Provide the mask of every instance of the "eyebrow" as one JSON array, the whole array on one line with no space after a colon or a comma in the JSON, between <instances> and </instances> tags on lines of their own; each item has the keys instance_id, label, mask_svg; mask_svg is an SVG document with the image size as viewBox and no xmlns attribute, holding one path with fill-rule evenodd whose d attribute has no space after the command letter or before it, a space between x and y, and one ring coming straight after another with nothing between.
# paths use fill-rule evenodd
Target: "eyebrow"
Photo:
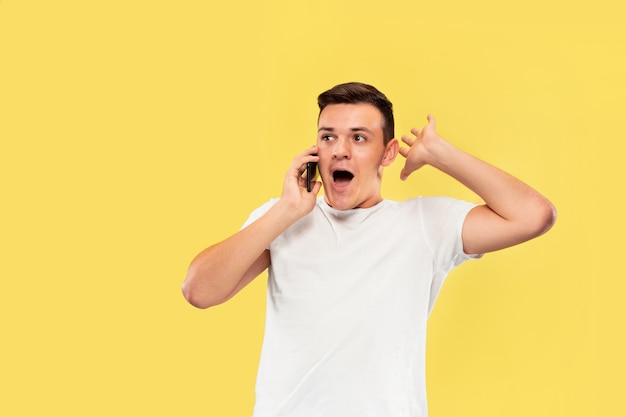
<instances>
[{"instance_id":1,"label":"eyebrow","mask_svg":"<svg viewBox=\"0 0 626 417\"><path fill-rule=\"evenodd\" d=\"M368 128L364 127L354 127L349 130L353 132L363 131L371 133L371 132ZM335 130L335 128L329 127L320 127L318 130L318 132L325 131L334 132Z\"/></svg>"}]
</instances>

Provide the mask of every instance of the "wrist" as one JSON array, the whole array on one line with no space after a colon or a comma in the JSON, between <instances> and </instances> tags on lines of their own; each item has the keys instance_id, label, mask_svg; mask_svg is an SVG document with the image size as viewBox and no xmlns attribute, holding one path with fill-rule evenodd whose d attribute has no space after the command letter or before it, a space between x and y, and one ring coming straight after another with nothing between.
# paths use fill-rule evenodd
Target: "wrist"
<instances>
[{"instance_id":1,"label":"wrist","mask_svg":"<svg viewBox=\"0 0 626 417\"><path fill-rule=\"evenodd\" d=\"M276 216L277 221L281 222L284 226L286 228L290 226L296 222L306 214L306 212L302 212L302 205L297 202L293 202L289 200L282 196L279 200L272 208Z\"/></svg>"},{"instance_id":2,"label":"wrist","mask_svg":"<svg viewBox=\"0 0 626 417\"><path fill-rule=\"evenodd\" d=\"M437 136L436 139L429 144L428 153L429 157L427 163L435 168L448 173L449 168L453 165L454 156L459 150L451 144L442 138Z\"/></svg>"}]
</instances>

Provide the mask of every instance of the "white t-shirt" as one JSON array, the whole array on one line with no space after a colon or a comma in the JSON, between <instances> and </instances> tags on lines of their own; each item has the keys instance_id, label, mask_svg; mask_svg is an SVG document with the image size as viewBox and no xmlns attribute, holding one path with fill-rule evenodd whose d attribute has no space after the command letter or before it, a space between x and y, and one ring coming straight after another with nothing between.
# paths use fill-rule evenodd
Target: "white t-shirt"
<instances>
[{"instance_id":1,"label":"white t-shirt","mask_svg":"<svg viewBox=\"0 0 626 417\"><path fill-rule=\"evenodd\" d=\"M269 273L265 334L257 378L254 417L425 417L427 413L425 378L426 323L445 278L453 268L471 257L463 253L461 236L462 224L473 204L445 197L421 197L402 202L384 200L372 208L342 211L331 208L320 196L313 211L293 225L270 244L271 262ZM253 212L244 227L264 214L278 200L272 200Z\"/></svg>"}]
</instances>

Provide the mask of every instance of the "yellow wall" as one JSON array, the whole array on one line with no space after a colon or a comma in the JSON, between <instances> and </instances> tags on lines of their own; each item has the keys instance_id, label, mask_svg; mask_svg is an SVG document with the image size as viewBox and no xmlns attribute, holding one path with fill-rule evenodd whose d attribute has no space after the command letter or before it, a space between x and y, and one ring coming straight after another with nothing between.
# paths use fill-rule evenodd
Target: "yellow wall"
<instances>
[{"instance_id":1,"label":"yellow wall","mask_svg":"<svg viewBox=\"0 0 626 417\"><path fill-rule=\"evenodd\" d=\"M315 142L316 94L335 84L356 79L376 85L395 102L398 135L423 124L428 111L436 115L440 133L451 142L515 174L549 196L559 209L559 221L549 235L463 266L452 273L430 320L427 369L431 416L567 416L620 416L626 413L623 403L625 288L622 260L625 226L623 210L626 26L620 0L601 0L577 6L570 1L374 1L354 0L214 2L194 1L0 1L0 6L0 320L0 416L133 416L164 415L249 416L262 333L265 277L259 279L228 304L201 312L186 304L179 289L189 261L200 249L235 232L252 209L280 193L283 175L294 154ZM399 200L420 194L444 194L475 201L474 197L453 181L428 167L401 184L398 163L386 171L384 195Z\"/></svg>"}]
</instances>

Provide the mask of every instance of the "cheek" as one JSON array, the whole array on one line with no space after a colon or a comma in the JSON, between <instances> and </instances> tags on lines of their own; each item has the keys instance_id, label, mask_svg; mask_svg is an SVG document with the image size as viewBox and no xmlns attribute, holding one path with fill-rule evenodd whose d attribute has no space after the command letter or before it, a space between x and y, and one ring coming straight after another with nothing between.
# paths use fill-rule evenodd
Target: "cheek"
<instances>
[{"instance_id":1,"label":"cheek","mask_svg":"<svg viewBox=\"0 0 626 417\"><path fill-rule=\"evenodd\" d=\"M332 158L331 152L327 149L318 148L318 152L317 154L319 157L318 165L321 166L326 166L328 162L330 162Z\"/></svg>"},{"instance_id":2,"label":"cheek","mask_svg":"<svg viewBox=\"0 0 626 417\"><path fill-rule=\"evenodd\" d=\"M353 159L358 160L358 165L364 169L373 170L377 170L382 163L383 155L379 153L365 152L360 153L353 153Z\"/></svg>"}]
</instances>

